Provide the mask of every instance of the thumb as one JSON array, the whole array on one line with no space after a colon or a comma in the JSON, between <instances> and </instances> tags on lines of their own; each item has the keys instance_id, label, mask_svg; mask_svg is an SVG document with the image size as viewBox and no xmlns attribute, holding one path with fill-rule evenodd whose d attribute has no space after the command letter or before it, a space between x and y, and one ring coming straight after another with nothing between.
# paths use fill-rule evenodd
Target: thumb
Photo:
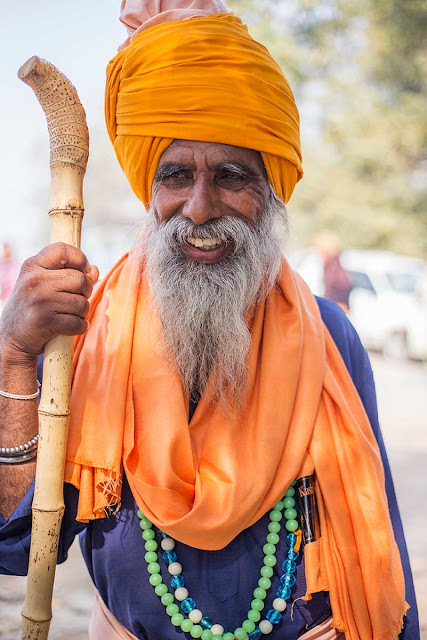
<instances>
[{"instance_id":1,"label":"thumb","mask_svg":"<svg viewBox=\"0 0 427 640\"><path fill-rule=\"evenodd\" d=\"M95 265L90 265L90 271L88 274L88 276L91 281L93 285L95 285L99 278L99 270L97 266Z\"/></svg>"}]
</instances>

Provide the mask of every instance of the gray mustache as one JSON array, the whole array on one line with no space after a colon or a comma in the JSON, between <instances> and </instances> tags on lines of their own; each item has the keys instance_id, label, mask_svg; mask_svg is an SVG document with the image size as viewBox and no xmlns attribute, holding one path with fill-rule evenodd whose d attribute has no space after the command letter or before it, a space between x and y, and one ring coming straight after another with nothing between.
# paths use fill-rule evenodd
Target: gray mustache
<instances>
[{"instance_id":1,"label":"gray mustache","mask_svg":"<svg viewBox=\"0 0 427 640\"><path fill-rule=\"evenodd\" d=\"M167 241L175 241L179 246L188 240L186 239L190 236L201 239L207 239L213 237L218 237L224 242L234 241L234 254L238 253L247 242L248 240L256 237L257 229L240 218L233 216L226 216L208 221L200 225L195 224L183 216L179 214L160 224L159 231Z\"/></svg>"}]
</instances>

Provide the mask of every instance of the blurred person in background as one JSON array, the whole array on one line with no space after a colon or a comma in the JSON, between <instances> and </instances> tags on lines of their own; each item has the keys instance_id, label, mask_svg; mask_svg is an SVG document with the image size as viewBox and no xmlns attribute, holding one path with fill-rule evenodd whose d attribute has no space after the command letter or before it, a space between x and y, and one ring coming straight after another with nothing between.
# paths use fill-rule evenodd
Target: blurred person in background
<instances>
[{"instance_id":1,"label":"blurred person in background","mask_svg":"<svg viewBox=\"0 0 427 640\"><path fill-rule=\"evenodd\" d=\"M13 288L19 270L17 262L14 257L12 248L9 243L5 242L0 246L0 302L5 303L9 296Z\"/></svg>"},{"instance_id":2,"label":"blurred person in background","mask_svg":"<svg viewBox=\"0 0 427 640\"><path fill-rule=\"evenodd\" d=\"M64 491L65 509L58 561L63 561L76 534L98 594L90 628L90 640L115 638L169 640L185 636L205 640L254 640L266 635L286 639L419 640L417 609L403 531L377 417L374 384L368 358L352 326L334 304L313 296L281 254L277 228L287 224L286 205L302 173L298 110L286 79L266 49L250 37L245 27L219 0L165 1L124 0L121 16L130 36L107 68L106 124L117 155L134 191L149 211L140 245L120 260L87 303L98 274L80 250L57 243L24 262L16 288L5 309L0 326L0 410L2 419L0 567L5 574L26 574L30 539L34 458L10 465L5 448L30 440L37 429L35 389L37 358L47 341L57 334L77 335Z\"/></svg>"},{"instance_id":3,"label":"blurred person in background","mask_svg":"<svg viewBox=\"0 0 427 640\"><path fill-rule=\"evenodd\" d=\"M342 265L340 261L341 245L338 237L336 233L330 230L325 230L317 235L315 239L315 247L321 257L323 265L323 269L324 297L340 306L346 313L349 311L349 298L352 288L352 283L350 275Z\"/></svg>"}]
</instances>

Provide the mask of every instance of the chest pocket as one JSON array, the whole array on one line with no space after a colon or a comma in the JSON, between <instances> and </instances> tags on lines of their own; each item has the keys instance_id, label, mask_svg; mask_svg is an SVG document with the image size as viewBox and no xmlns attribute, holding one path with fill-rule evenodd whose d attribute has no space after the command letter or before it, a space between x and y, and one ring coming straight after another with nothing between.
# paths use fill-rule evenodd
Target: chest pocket
<instances>
[{"instance_id":1,"label":"chest pocket","mask_svg":"<svg viewBox=\"0 0 427 640\"><path fill-rule=\"evenodd\" d=\"M209 553L208 562L208 587L209 593L222 603L233 597L238 593L239 585L239 537L237 537L222 550Z\"/></svg>"}]
</instances>

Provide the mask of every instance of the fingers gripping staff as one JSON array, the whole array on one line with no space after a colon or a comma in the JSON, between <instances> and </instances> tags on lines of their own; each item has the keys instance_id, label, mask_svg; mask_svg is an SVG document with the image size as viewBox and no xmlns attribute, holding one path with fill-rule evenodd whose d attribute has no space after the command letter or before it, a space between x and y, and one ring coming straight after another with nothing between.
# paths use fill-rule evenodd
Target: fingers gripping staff
<instances>
[{"instance_id":1,"label":"fingers gripping staff","mask_svg":"<svg viewBox=\"0 0 427 640\"><path fill-rule=\"evenodd\" d=\"M63 495L63 480L69 411L69 401L71 382L71 368L74 337L68 336L57 336L47 343L44 352L43 387L39 409L39 439L35 489L32 511L33 515L32 534L26 597L22 614L22 640L47 638L52 615L51 604L59 535L64 508ZM18 76L33 89L47 118L50 146L51 189L49 211L51 230L50 243L60 242L79 247L83 214L82 185L88 157L89 139L85 113L75 89L68 79L51 64L34 55L19 69Z\"/></svg>"}]
</instances>

